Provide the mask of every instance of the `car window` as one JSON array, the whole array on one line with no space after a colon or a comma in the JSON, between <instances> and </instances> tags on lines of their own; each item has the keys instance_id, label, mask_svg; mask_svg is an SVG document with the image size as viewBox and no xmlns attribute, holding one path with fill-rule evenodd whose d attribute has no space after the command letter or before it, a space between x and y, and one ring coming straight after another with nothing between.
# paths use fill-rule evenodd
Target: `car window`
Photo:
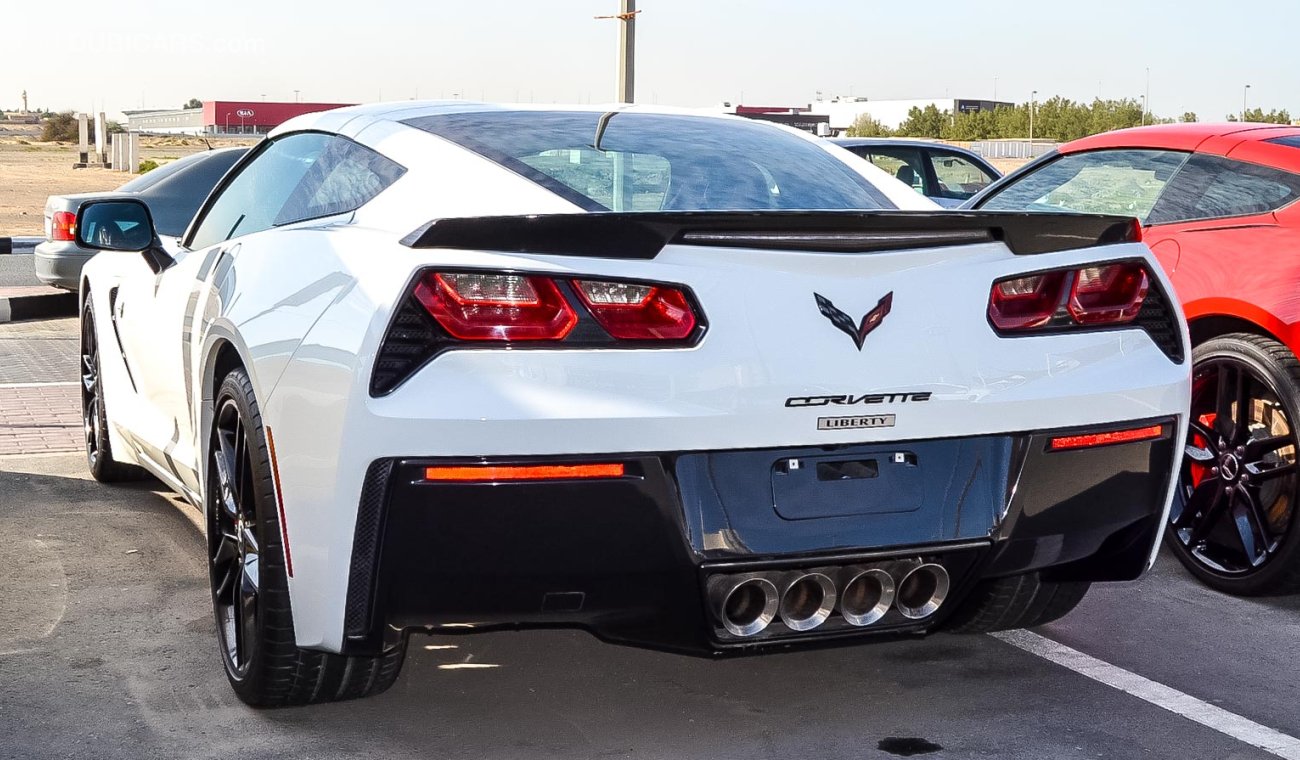
<instances>
[{"instance_id":1,"label":"car window","mask_svg":"<svg viewBox=\"0 0 1300 760\"><path fill-rule=\"evenodd\" d=\"M224 175L247 151L242 149L233 149L200 154L201 159L188 164L183 171L177 172L139 193L140 198L148 204L158 233L175 237L181 236L204 201Z\"/></svg>"},{"instance_id":2,"label":"car window","mask_svg":"<svg viewBox=\"0 0 1300 760\"><path fill-rule=\"evenodd\" d=\"M813 210L895 208L877 187L817 143L769 125L742 119L628 112L510 111L441 114L411 119L404 123L448 139L503 166L589 211L669 211L774 209Z\"/></svg>"},{"instance_id":3,"label":"car window","mask_svg":"<svg viewBox=\"0 0 1300 760\"><path fill-rule=\"evenodd\" d=\"M190 248L202 248L232 238L268 229L277 225L354 210L374 196L404 171L399 166L344 138L321 133L297 133L280 137L270 143L226 185L208 208L189 241ZM390 164L375 172L372 156ZM346 187L351 180L356 182L356 188Z\"/></svg>"},{"instance_id":4,"label":"car window","mask_svg":"<svg viewBox=\"0 0 1300 760\"><path fill-rule=\"evenodd\" d=\"M281 225L356 210L398 179L405 172L405 168L370 149L344 138L332 137L319 158L315 161L275 218L274 225Z\"/></svg>"},{"instance_id":5,"label":"car window","mask_svg":"<svg viewBox=\"0 0 1300 760\"><path fill-rule=\"evenodd\" d=\"M1151 214L1149 224L1157 224L1258 214L1276 210L1300 197L1300 176L1269 167L1238 161L1215 155L1197 154L1192 156L1174 178Z\"/></svg>"},{"instance_id":6,"label":"car window","mask_svg":"<svg viewBox=\"0 0 1300 760\"><path fill-rule=\"evenodd\" d=\"M1068 154L1012 181L979 206L985 210L1008 211L1050 211L1113 214L1135 217L1145 223L1167 183L1187 159L1189 154L1174 151L1121 149Z\"/></svg>"},{"instance_id":7,"label":"car window","mask_svg":"<svg viewBox=\"0 0 1300 760\"><path fill-rule=\"evenodd\" d=\"M665 158L652 154L613 152L578 148L545 151L520 158L524 163L613 211L657 211L663 207L667 195L672 168ZM769 188L763 188L751 201L761 207L771 206ZM613 178L621 174L625 177L622 183L616 183Z\"/></svg>"},{"instance_id":8,"label":"car window","mask_svg":"<svg viewBox=\"0 0 1300 760\"><path fill-rule=\"evenodd\" d=\"M931 150L928 155L938 186L933 194L945 198L960 200L967 200L989 185L994 178L971 160L956 153Z\"/></svg>"},{"instance_id":9,"label":"car window","mask_svg":"<svg viewBox=\"0 0 1300 760\"><path fill-rule=\"evenodd\" d=\"M928 194L925 185L926 177L922 155L920 149L871 147L862 149L861 155L876 166L923 195Z\"/></svg>"}]
</instances>

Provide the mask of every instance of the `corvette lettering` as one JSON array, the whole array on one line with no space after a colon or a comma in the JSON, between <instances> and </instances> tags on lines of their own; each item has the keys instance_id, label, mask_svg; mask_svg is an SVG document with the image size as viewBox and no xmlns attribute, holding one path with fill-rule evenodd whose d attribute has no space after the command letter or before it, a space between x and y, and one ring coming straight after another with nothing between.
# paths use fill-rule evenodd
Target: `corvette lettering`
<instances>
[{"instance_id":1,"label":"corvette lettering","mask_svg":"<svg viewBox=\"0 0 1300 760\"><path fill-rule=\"evenodd\" d=\"M929 401L932 396L932 392L901 392L901 393L850 395L837 395L794 397L788 398L785 403L785 407L816 407L832 405L862 405L885 404Z\"/></svg>"}]
</instances>

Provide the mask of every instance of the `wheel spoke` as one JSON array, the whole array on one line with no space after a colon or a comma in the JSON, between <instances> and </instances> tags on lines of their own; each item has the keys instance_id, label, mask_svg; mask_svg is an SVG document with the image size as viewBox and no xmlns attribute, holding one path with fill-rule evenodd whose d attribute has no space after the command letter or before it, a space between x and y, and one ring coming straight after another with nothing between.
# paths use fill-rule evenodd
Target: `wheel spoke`
<instances>
[{"instance_id":1,"label":"wheel spoke","mask_svg":"<svg viewBox=\"0 0 1300 760\"><path fill-rule=\"evenodd\" d=\"M238 557L239 553L238 542L234 535L227 533L223 533L218 543L218 545L211 561L214 566L221 566L222 564Z\"/></svg>"},{"instance_id":2,"label":"wheel spoke","mask_svg":"<svg viewBox=\"0 0 1300 760\"><path fill-rule=\"evenodd\" d=\"M1258 567L1267 557L1267 552L1260 549L1258 544L1254 518L1250 515L1251 511L1246 504L1239 502L1232 507L1231 515L1244 556L1246 563L1253 567Z\"/></svg>"},{"instance_id":3,"label":"wheel spoke","mask_svg":"<svg viewBox=\"0 0 1300 760\"><path fill-rule=\"evenodd\" d=\"M1198 543L1211 533L1216 523L1221 517L1227 506L1229 501L1222 482L1216 479L1212 484L1214 489L1206 496L1205 506L1199 510L1193 510L1188 522L1191 526L1188 543L1193 545Z\"/></svg>"},{"instance_id":4,"label":"wheel spoke","mask_svg":"<svg viewBox=\"0 0 1300 760\"><path fill-rule=\"evenodd\" d=\"M1295 463L1281 463L1274 465L1262 462L1244 465L1244 470L1249 476L1252 483L1256 484L1269 481L1295 473L1297 468Z\"/></svg>"},{"instance_id":5,"label":"wheel spoke","mask_svg":"<svg viewBox=\"0 0 1300 760\"><path fill-rule=\"evenodd\" d=\"M238 516L239 508L232 487L230 468L230 463L227 454L228 449L223 441L223 436L219 431L217 438L219 443L220 451L214 453L213 462L215 467L218 483L218 497L225 516L232 521Z\"/></svg>"},{"instance_id":6,"label":"wheel spoke","mask_svg":"<svg viewBox=\"0 0 1300 760\"><path fill-rule=\"evenodd\" d=\"M1199 524L1220 498L1223 487L1222 482L1216 477L1207 477L1197 486L1186 500L1183 509L1174 522L1174 528L1182 528L1195 523Z\"/></svg>"},{"instance_id":7,"label":"wheel spoke","mask_svg":"<svg viewBox=\"0 0 1300 760\"><path fill-rule=\"evenodd\" d=\"M240 563L236 559L227 562L224 570L214 592L214 597L219 605L230 604L233 587L240 574Z\"/></svg>"},{"instance_id":8,"label":"wheel spoke","mask_svg":"<svg viewBox=\"0 0 1300 760\"><path fill-rule=\"evenodd\" d=\"M239 640L240 662L245 662L250 654L248 650L250 643L257 638L257 629L258 565L256 554L245 558L236 605L240 609L238 625L239 629L238 634Z\"/></svg>"},{"instance_id":9,"label":"wheel spoke","mask_svg":"<svg viewBox=\"0 0 1300 760\"><path fill-rule=\"evenodd\" d=\"M1252 439L1246 442L1244 458L1248 460L1257 460L1265 455L1295 444L1295 437L1291 435L1279 435Z\"/></svg>"},{"instance_id":10,"label":"wheel spoke","mask_svg":"<svg viewBox=\"0 0 1300 760\"><path fill-rule=\"evenodd\" d=\"M1213 450L1196 446L1192 444L1187 444L1184 448L1184 452L1187 457L1195 462L1202 464L1212 463L1216 459L1216 455Z\"/></svg>"},{"instance_id":11,"label":"wheel spoke","mask_svg":"<svg viewBox=\"0 0 1300 760\"><path fill-rule=\"evenodd\" d=\"M1232 404L1236 396L1235 385L1230 382L1233 371L1226 363L1220 363L1217 367L1216 394L1216 405L1214 426L1219 438L1229 439L1231 435L1232 411Z\"/></svg>"}]
</instances>

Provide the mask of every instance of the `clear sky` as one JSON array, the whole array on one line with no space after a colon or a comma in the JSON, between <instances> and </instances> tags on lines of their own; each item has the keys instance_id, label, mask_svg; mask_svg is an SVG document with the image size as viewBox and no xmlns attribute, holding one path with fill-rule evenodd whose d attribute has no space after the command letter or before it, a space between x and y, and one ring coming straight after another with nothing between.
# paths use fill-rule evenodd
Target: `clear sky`
<instances>
[{"instance_id":1,"label":"clear sky","mask_svg":"<svg viewBox=\"0 0 1300 760\"><path fill-rule=\"evenodd\" d=\"M1250 107L1286 108L1300 118L1300 68L1295 53L1300 27L1300 1L1272 0L1242 5L1204 0L1050 2L881 0L638 0L642 11L637 24L637 100L700 107L725 101L770 105L807 104L818 92L883 98L993 97L1018 101L1058 94L1075 99L1137 97L1145 91L1149 66L1151 109L1163 117L1194 110L1202 120L1219 120L1241 108L1246 83ZM33 108L119 111L139 107L178 107L189 99L290 100L344 102L446 97L515 101L603 102L614 99L617 23L592 16L618 12L618 0L362 0L170 2L63 0L52 6L25 0L5 0L0 12L0 107L15 108L25 88Z\"/></svg>"}]
</instances>

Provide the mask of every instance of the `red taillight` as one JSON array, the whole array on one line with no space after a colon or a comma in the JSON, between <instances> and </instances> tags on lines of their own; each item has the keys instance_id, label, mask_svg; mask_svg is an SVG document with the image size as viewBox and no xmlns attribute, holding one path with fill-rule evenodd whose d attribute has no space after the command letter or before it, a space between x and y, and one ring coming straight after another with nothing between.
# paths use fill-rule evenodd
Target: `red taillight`
<instances>
[{"instance_id":1,"label":"red taillight","mask_svg":"<svg viewBox=\"0 0 1300 760\"><path fill-rule=\"evenodd\" d=\"M573 280L574 287L580 299L600 325L614 338L626 340L679 340L688 337L696 326L695 316L685 294L678 289L654 285L586 280Z\"/></svg>"},{"instance_id":2,"label":"red taillight","mask_svg":"<svg viewBox=\"0 0 1300 760\"><path fill-rule=\"evenodd\" d=\"M996 329L1011 332L1045 328L1101 326L1129 324L1136 319L1150 288L1149 273L1141 262L1117 263L1024 275L995 282L990 295L988 318Z\"/></svg>"},{"instance_id":3,"label":"red taillight","mask_svg":"<svg viewBox=\"0 0 1300 760\"><path fill-rule=\"evenodd\" d=\"M1149 288L1149 283L1145 268L1131 262L1079 269L1076 273L1069 300L1068 309L1073 318L1080 324L1121 324L1133 321L1140 310Z\"/></svg>"},{"instance_id":4,"label":"red taillight","mask_svg":"<svg viewBox=\"0 0 1300 760\"><path fill-rule=\"evenodd\" d=\"M504 274L478 273L459 274L431 273L424 275L416 285L415 296L441 326L453 337L464 340L517 341L564 339L577 323L577 315L564 298L553 281L544 277Z\"/></svg>"},{"instance_id":5,"label":"red taillight","mask_svg":"<svg viewBox=\"0 0 1300 760\"><path fill-rule=\"evenodd\" d=\"M598 464L510 466L482 465L425 467L425 480L431 482L488 482L620 478L625 474L625 465L621 463L603 463Z\"/></svg>"},{"instance_id":6,"label":"red taillight","mask_svg":"<svg viewBox=\"0 0 1300 760\"><path fill-rule=\"evenodd\" d=\"M52 241L75 241L75 227L76 217L75 213L64 211L54 212L52 217L51 238Z\"/></svg>"},{"instance_id":7,"label":"red taillight","mask_svg":"<svg viewBox=\"0 0 1300 760\"><path fill-rule=\"evenodd\" d=\"M989 319L999 330L1020 330L1044 325L1052 319L1061 303L1067 272L1059 271L1004 280L994 283L989 304Z\"/></svg>"},{"instance_id":8,"label":"red taillight","mask_svg":"<svg viewBox=\"0 0 1300 760\"><path fill-rule=\"evenodd\" d=\"M1048 447L1050 451L1057 451L1101 446L1113 444L1134 442L1159 438L1163 435L1163 426L1158 424L1138 428L1100 433L1074 435L1055 437L1051 439Z\"/></svg>"}]
</instances>

